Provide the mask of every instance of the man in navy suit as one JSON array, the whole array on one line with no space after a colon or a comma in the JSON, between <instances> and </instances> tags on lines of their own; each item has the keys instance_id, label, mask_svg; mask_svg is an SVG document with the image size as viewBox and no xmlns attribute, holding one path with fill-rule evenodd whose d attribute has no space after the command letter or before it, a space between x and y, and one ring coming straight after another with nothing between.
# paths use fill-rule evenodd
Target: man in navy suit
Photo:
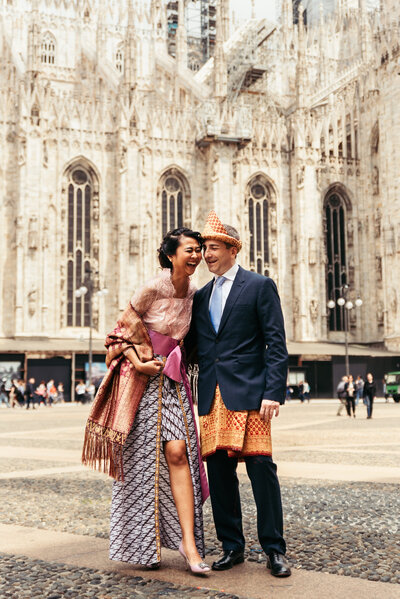
<instances>
[{"instance_id":1,"label":"man in navy suit","mask_svg":"<svg viewBox=\"0 0 400 599\"><path fill-rule=\"evenodd\" d=\"M213 564L213 570L225 570L244 561L244 541L238 480L236 472L238 460L243 459L251 482L257 509L258 536L262 547L268 557L268 564L274 576L289 576L291 572L285 557L286 547L283 535L283 520L279 482L271 455L270 422L274 415L278 417L280 405L284 403L287 375L287 354L283 318L276 285L271 279L243 269L235 261L242 244L234 227L223 225L213 211L209 216L204 234L204 258L214 278L195 294L190 340L196 343L199 368L198 401L203 456L207 462L213 513L218 539L222 542L223 556Z\"/></svg>"}]
</instances>

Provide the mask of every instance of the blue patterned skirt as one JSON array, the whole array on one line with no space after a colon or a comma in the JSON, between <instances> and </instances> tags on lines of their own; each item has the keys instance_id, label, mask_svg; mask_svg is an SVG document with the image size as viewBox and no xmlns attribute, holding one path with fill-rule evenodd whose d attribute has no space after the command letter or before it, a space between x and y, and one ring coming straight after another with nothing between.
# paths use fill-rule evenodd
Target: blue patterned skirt
<instances>
[{"instance_id":1,"label":"blue patterned skirt","mask_svg":"<svg viewBox=\"0 0 400 599\"><path fill-rule=\"evenodd\" d=\"M161 546L177 550L181 539L181 529L170 485L168 466L163 451L163 442L174 440L185 440L194 493L194 533L197 549L204 558L204 544L202 502L196 435L191 409L183 384L176 383L163 374L151 377L138 409L133 426L124 445L123 452L125 482L114 482L112 496L110 532L110 559L134 564L151 565L161 562Z\"/></svg>"}]
</instances>

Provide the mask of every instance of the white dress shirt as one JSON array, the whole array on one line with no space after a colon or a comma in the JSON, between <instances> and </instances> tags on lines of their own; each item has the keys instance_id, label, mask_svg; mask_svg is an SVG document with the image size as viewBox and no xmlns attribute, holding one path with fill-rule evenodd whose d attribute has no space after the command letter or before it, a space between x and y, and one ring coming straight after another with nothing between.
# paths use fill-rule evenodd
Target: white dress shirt
<instances>
[{"instance_id":1,"label":"white dress shirt","mask_svg":"<svg viewBox=\"0 0 400 599\"><path fill-rule=\"evenodd\" d=\"M226 279L221 287L222 295L222 312L223 312L225 305L227 299L232 287L235 278L239 268L239 266L236 262L231 268L222 275L216 275L214 279L213 288L210 298L209 306L211 304L211 300L215 290L216 282L220 276L222 276Z\"/></svg>"}]
</instances>

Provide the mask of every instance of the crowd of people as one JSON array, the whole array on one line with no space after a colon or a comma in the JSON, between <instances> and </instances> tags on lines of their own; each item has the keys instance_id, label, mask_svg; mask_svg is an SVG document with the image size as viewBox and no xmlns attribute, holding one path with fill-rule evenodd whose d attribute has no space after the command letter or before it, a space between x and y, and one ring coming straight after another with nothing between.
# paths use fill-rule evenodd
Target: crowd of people
<instances>
[{"instance_id":1,"label":"crowd of people","mask_svg":"<svg viewBox=\"0 0 400 599\"><path fill-rule=\"evenodd\" d=\"M24 407L27 409L35 409L40 405L50 407L55 403L62 403L65 401L64 392L64 384L60 381L56 387L54 379L51 379L47 382L43 380L37 385L34 377L29 377L27 384L21 379L12 379L10 386L7 382L2 382L0 390L0 405L4 405L9 408Z\"/></svg>"},{"instance_id":2,"label":"crowd of people","mask_svg":"<svg viewBox=\"0 0 400 599\"><path fill-rule=\"evenodd\" d=\"M337 395L340 401L340 404L337 413L339 417L345 407L348 417L356 418L356 408L362 398L367 410L367 419L372 419L373 403L376 396L376 385L372 373L368 373L365 382L359 374L354 381L352 374L343 376L337 387Z\"/></svg>"}]
</instances>

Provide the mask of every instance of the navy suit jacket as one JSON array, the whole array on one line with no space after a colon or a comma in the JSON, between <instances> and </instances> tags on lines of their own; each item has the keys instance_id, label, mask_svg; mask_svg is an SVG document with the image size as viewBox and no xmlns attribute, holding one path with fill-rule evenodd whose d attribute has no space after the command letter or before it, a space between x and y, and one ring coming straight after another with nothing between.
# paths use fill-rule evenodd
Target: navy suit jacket
<instances>
[{"instance_id":1,"label":"navy suit jacket","mask_svg":"<svg viewBox=\"0 0 400 599\"><path fill-rule=\"evenodd\" d=\"M204 415L209 412L215 393L215 388L218 383L225 406L234 411L259 409L263 398L284 404L286 386L288 357L285 338L284 324L280 301L275 283L271 279L239 267L238 271L225 305L218 333L214 330L209 313L209 303L213 284L213 280L195 293L191 328L188 339L188 350L193 343L197 343L197 353L199 368L198 393L198 407L199 415Z\"/></svg>"}]
</instances>

